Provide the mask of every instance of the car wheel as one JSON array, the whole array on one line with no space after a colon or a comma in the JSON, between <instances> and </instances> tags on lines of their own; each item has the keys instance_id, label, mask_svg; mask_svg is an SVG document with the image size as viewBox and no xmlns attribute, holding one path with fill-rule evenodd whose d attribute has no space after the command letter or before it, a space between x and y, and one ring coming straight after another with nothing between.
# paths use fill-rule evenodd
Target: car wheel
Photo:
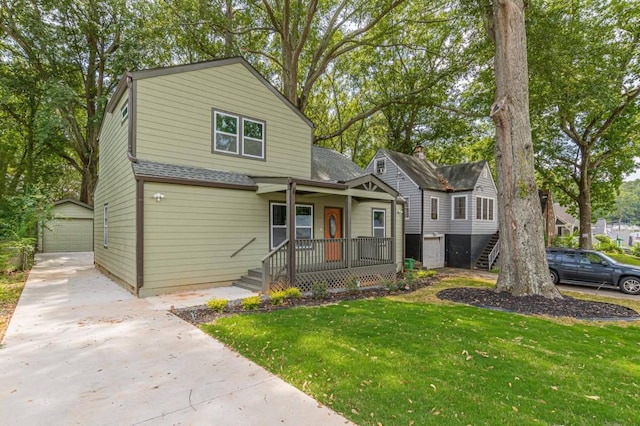
<instances>
[{"instance_id":1,"label":"car wheel","mask_svg":"<svg viewBox=\"0 0 640 426\"><path fill-rule=\"evenodd\" d=\"M550 278L553 284L557 285L559 282L559 277L556 271L551 270L549 271L550 275Z\"/></svg>"},{"instance_id":2,"label":"car wheel","mask_svg":"<svg viewBox=\"0 0 640 426\"><path fill-rule=\"evenodd\" d=\"M634 277L625 277L620 283L620 287L622 291L627 294L640 294L640 278Z\"/></svg>"}]
</instances>

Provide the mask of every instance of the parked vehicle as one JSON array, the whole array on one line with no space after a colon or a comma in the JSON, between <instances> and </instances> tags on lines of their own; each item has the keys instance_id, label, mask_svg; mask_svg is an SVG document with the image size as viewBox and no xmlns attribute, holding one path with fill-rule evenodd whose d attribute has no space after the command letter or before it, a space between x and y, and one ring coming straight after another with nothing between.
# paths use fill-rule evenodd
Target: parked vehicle
<instances>
[{"instance_id":1,"label":"parked vehicle","mask_svg":"<svg viewBox=\"0 0 640 426\"><path fill-rule=\"evenodd\" d=\"M561 248L548 248L547 253L547 258L549 265L551 279L554 284L560 283L593 286L607 288L618 288L626 294L640 294L640 268L620 263L602 253L596 251Z\"/></svg>"}]
</instances>

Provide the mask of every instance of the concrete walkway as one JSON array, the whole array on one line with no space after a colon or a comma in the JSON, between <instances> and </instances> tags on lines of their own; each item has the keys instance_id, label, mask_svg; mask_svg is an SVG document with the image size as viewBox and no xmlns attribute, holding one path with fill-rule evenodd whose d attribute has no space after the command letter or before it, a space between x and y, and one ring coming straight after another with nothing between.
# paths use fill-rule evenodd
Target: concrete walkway
<instances>
[{"instance_id":1,"label":"concrete walkway","mask_svg":"<svg viewBox=\"0 0 640 426\"><path fill-rule=\"evenodd\" d=\"M94 269L92 253L39 255L0 348L0 425L132 425L143 424L178 425L342 425L350 422L253 363L226 348L222 344L166 311L171 304L177 307L202 303L213 296L234 298L251 293L231 288L144 299L137 299Z\"/></svg>"}]
</instances>

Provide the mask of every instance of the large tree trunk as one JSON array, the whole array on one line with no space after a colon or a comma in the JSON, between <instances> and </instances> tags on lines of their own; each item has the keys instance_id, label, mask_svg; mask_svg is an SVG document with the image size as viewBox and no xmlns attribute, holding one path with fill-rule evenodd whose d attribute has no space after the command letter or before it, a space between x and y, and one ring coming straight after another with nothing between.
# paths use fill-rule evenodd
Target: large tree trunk
<instances>
[{"instance_id":1,"label":"large tree trunk","mask_svg":"<svg viewBox=\"0 0 640 426\"><path fill-rule=\"evenodd\" d=\"M493 24L492 33L496 46L495 67L496 89L495 101L491 111L496 127L496 138L495 153L497 166L500 243L500 271L496 287L496 291L506 291L516 295L540 295L551 298L562 298L550 279L544 244L542 218L537 186L534 177L534 164L529 113L527 55L523 0L493 0Z\"/></svg>"}]
</instances>

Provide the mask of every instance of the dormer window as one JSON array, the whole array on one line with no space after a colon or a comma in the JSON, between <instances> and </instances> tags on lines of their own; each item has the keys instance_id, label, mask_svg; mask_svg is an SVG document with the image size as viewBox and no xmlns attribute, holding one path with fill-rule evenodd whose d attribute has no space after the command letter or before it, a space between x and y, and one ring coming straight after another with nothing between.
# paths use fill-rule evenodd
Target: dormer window
<instances>
[{"instance_id":1,"label":"dormer window","mask_svg":"<svg viewBox=\"0 0 640 426\"><path fill-rule=\"evenodd\" d=\"M386 165L385 158L378 158L374 160L374 168L375 172L377 175L381 175L385 174L386 170Z\"/></svg>"},{"instance_id":2,"label":"dormer window","mask_svg":"<svg viewBox=\"0 0 640 426\"><path fill-rule=\"evenodd\" d=\"M213 110L213 152L218 153L229 154L258 159L265 159L265 122L239 115Z\"/></svg>"}]
</instances>

